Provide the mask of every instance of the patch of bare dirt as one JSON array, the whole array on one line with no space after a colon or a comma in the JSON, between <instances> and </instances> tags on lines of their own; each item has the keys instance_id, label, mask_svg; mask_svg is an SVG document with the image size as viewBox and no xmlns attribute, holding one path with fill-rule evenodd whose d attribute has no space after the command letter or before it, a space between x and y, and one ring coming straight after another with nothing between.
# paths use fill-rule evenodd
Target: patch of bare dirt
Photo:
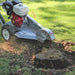
<instances>
[{"instance_id":1,"label":"patch of bare dirt","mask_svg":"<svg viewBox=\"0 0 75 75\"><path fill-rule=\"evenodd\" d=\"M13 47L11 47L9 42L2 42L4 43L0 43L0 49L11 52L12 50L13 52Z\"/></svg>"},{"instance_id":2,"label":"patch of bare dirt","mask_svg":"<svg viewBox=\"0 0 75 75\"><path fill-rule=\"evenodd\" d=\"M10 41L6 42L0 43L0 53L3 53L4 51L14 54L11 56L6 56L10 59L12 59L12 63L11 61L10 66L13 66L14 67L16 63L16 62L23 61L19 63L20 67L20 68L25 67L31 67L35 69L36 69L34 65L34 61L36 56L36 54L42 53L41 54L45 53L45 57L49 56L47 57L52 58L56 58L56 55L58 58L57 54L58 56L59 52L60 51L61 57L62 55L67 58L65 59L69 62L73 62L70 64L72 65L68 67L69 70L73 68L75 64L75 59L74 61L75 58L73 58L73 61L72 58L72 53L73 53L75 52L72 52L71 47L71 46L75 45L75 43L63 41L61 41L57 42L59 41L55 42L47 41L43 44L37 41L31 40L17 39L19 38L12 37L12 39ZM63 71L64 74L64 69L57 70L55 69L50 69L49 72L53 75L58 75L56 74L60 75ZM17 54L19 56L23 56L18 59L16 59ZM69 55L68 52L69 54L70 52L71 56L67 56ZM56 50L60 50L58 52L56 52ZM11 74L14 75L16 74ZM50 52L51 50L51 54ZM67 51L68 53L66 53ZM66 69L65 70L66 72Z\"/></svg>"},{"instance_id":3,"label":"patch of bare dirt","mask_svg":"<svg viewBox=\"0 0 75 75\"><path fill-rule=\"evenodd\" d=\"M61 41L57 42L59 41L55 42L58 43L60 48L62 48L62 51L66 53L66 54L75 55L75 50L72 50L72 46L75 46L75 42L73 42L62 40L64 41Z\"/></svg>"}]
</instances>

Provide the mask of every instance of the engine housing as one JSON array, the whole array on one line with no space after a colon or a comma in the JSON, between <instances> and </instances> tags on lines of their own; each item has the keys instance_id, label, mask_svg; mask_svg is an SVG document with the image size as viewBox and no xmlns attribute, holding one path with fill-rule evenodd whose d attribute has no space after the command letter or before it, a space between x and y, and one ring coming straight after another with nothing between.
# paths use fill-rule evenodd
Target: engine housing
<instances>
[{"instance_id":1,"label":"engine housing","mask_svg":"<svg viewBox=\"0 0 75 75\"><path fill-rule=\"evenodd\" d=\"M21 27L21 26L23 23L23 17L21 17L17 15L14 13L12 13L12 17L11 20L12 24L16 26L17 27Z\"/></svg>"},{"instance_id":2,"label":"engine housing","mask_svg":"<svg viewBox=\"0 0 75 75\"><path fill-rule=\"evenodd\" d=\"M14 11L17 15L21 16L24 16L28 14L29 10L28 11L28 6L25 5L21 3L14 5L13 8L13 13Z\"/></svg>"}]
</instances>

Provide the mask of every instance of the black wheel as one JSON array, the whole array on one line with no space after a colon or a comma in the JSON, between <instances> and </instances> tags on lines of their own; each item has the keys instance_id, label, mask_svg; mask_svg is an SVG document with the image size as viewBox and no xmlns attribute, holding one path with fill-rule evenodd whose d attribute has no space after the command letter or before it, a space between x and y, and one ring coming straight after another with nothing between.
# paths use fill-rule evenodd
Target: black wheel
<instances>
[{"instance_id":1,"label":"black wheel","mask_svg":"<svg viewBox=\"0 0 75 75\"><path fill-rule=\"evenodd\" d=\"M1 14L0 13L0 18L2 23L5 24L5 21Z\"/></svg>"},{"instance_id":2,"label":"black wheel","mask_svg":"<svg viewBox=\"0 0 75 75\"><path fill-rule=\"evenodd\" d=\"M1 34L5 41L6 39L6 41L10 40L11 36L13 36L15 34L16 30L12 27L8 25L4 25L1 30Z\"/></svg>"}]
</instances>

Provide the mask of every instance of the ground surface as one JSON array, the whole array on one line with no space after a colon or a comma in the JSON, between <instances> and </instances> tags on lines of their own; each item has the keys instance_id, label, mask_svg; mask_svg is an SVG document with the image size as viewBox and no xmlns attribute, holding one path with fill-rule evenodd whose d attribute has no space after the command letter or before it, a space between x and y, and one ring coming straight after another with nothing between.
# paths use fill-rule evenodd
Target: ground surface
<instances>
[{"instance_id":1,"label":"ground surface","mask_svg":"<svg viewBox=\"0 0 75 75\"><path fill-rule=\"evenodd\" d=\"M71 66L68 67L70 68L66 68L62 70L61 69L57 70L53 69L36 69L34 66L34 62L35 54L36 54L43 48L41 47L45 47L45 45L47 45L49 46L47 42L44 46L38 42L31 40L26 40L16 39L16 38L8 42L5 42L1 36L1 33L0 36L0 43L1 41L0 46L0 71L1 75L32 75L30 74L35 75L54 75L52 74L56 75L60 75L64 73L66 72L64 71L67 71L66 75L74 75L75 73L75 67L74 70L72 70L75 65L75 60L74 62L75 58L74 59L75 51L75 45L74 47L75 39L75 24L74 26L75 22L75 1L73 0L51 0L53 1L49 0L20 0L24 2L24 4L25 4L29 6L29 15L32 17L42 25L47 28L54 30L55 35L57 42L56 40L57 46L54 42L54 44L52 44L54 49L55 48L57 47L63 54L67 59L68 57L68 61L71 62ZM9 21L7 18L8 17L3 10L1 6L0 8L0 12L3 16L6 22ZM0 0L0 2L3 2L3 0ZM61 40L66 40L64 41L59 41ZM1 29L1 24L0 27ZM66 42L69 41L71 42Z\"/></svg>"},{"instance_id":2,"label":"ground surface","mask_svg":"<svg viewBox=\"0 0 75 75\"><path fill-rule=\"evenodd\" d=\"M56 43L52 42L54 43L49 42L45 42L44 44L39 43L38 41L30 40L26 40L20 39L13 37L12 38L9 42L6 42L0 43L0 60L4 62L1 62L0 64L3 65L3 64L8 66L4 67L6 66L2 66L2 68L4 68L5 73L8 75L8 74L11 75L11 74L14 75L28 75L26 74L31 75L29 74L34 75L32 74L37 75L37 74L41 75L43 74L47 75L50 75L51 72L51 75L60 75L62 73L63 75L66 71L70 71L71 72L75 66L75 55L74 51L72 54L72 51L67 50L67 54L65 51L65 47L62 46L65 46L61 43L63 42L54 42ZM35 67L34 62L34 61L36 54L41 53L39 52L43 50L44 53L46 51L46 47L47 48L49 52L48 53L48 57L52 56L52 53L51 55L50 53L50 49L52 52L55 48L55 50L57 49L66 57L67 61L71 63L71 65L67 66L68 67L61 69L59 66L59 69L53 69L55 68L51 69L50 68L48 69L42 68L38 67L40 68ZM56 60L57 59L59 58L55 56L57 55L54 55L53 56ZM0 73L3 73L3 70L0 70ZM56 54L57 52L53 52L53 54L55 53ZM63 41L64 43L66 42L64 41ZM1 69L1 65L0 67ZM65 62L64 63L65 65Z\"/></svg>"}]
</instances>

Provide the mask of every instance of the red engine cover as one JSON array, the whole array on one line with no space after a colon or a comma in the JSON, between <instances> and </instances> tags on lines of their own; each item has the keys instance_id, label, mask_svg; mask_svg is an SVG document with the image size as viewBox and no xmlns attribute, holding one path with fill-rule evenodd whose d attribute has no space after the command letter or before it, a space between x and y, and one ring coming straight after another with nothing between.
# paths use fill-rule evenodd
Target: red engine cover
<instances>
[{"instance_id":1,"label":"red engine cover","mask_svg":"<svg viewBox=\"0 0 75 75\"><path fill-rule=\"evenodd\" d=\"M16 26L17 27L21 27L21 26L23 23L23 18L19 16L14 13L13 12L11 20L12 24Z\"/></svg>"}]
</instances>

